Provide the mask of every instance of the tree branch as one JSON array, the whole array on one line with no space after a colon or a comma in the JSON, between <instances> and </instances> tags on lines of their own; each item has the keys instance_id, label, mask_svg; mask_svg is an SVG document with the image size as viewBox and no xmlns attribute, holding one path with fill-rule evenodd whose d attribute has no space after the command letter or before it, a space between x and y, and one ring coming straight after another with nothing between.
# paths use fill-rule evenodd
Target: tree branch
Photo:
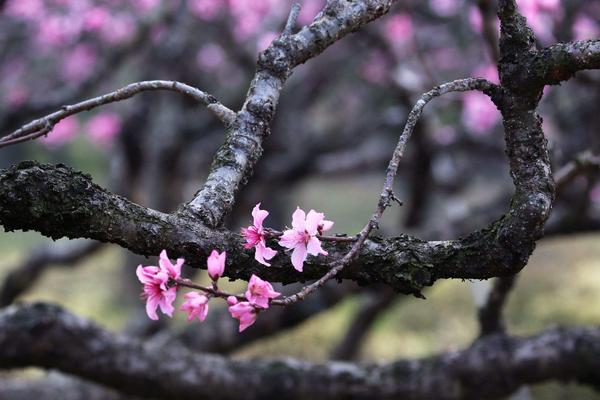
<instances>
[{"instance_id":1,"label":"tree branch","mask_svg":"<svg viewBox=\"0 0 600 400\"><path fill-rule=\"evenodd\" d=\"M540 84L556 85L563 81L567 80L574 76L576 72L588 69L596 69L600 68L600 39L592 39L566 43L559 43L542 50L538 54L532 61L530 67Z\"/></svg>"},{"instance_id":2,"label":"tree branch","mask_svg":"<svg viewBox=\"0 0 600 400\"><path fill-rule=\"evenodd\" d=\"M363 340L372 327L377 318L393 304L394 300L400 298L397 294L388 288L382 290L378 290L366 292L363 296L360 307L356 312L350 325L339 344L335 347L331 354L331 359L336 360L353 360L359 354Z\"/></svg>"},{"instance_id":3,"label":"tree branch","mask_svg":"<svg viewBox=\"0 0 600 400\"><path fill-rule=\"evenodd\" d=\"M600 328L564 328L552 329L534 336L520 338L495 335L479 340L467 349L420 360L401 360L388 364L360 365L338 362L319 364L287 359L264 360L228 359L219 356L194 354L177 346L154 348L132 339L112 334L55 306L35 304L8 307L0 313L0 369L32 366L57 369L116 389L132 395L184 399L207 397L218 399L238 399L267 398L284 392L289 399L314 398L331 399L376 397L382 399L402 398L413 399L498 399L511 393L522 385L550 380L575 381L597 387L600 380Z\"/></svg>"},{"instance_id":4,"label":"tree branch","mask_svg":"<svg viewBox=\"0 0 600 400\"><path fill-rule=\"evenodd\" d=\"M143 92L163 90L174 91L186 95L203 104L224 123L229 126L235 118L235 113L220 103L211 95L191 86L175 81L167 81L155 80L153 81L144 81L130 84L113 92L71 105L63 106L60 110L26 124L10 134L0 138L0 148L14 144L34 139L49 134L54 126L60 121L66 117L104 105L128 99Z\"/></svg>"},{"instance_id":5,"label":"tree branch","mask_svg":"<svg viewBox=\"0 0 600 400\"><path fill-rule=\"evenodd\" d=\"M215 155L209 175L203 187L187 205L188 210L202 219L207 226L214 227L220 226L233 206L237 192L251 174L254 166L262 154L262 142L270 133L270 124L274 116L280 93L288 77L295 67L318 55L333 43L371 21L385 14L396 0L359 0L350 2L343 0L331 0L315 20L308 26L303 27L299 32L293 35L283 35L274 40L268 48L259 55L256 72L243 106L231 128L224 143Z\"/></svg>"},{"instance_id":6,"label":"tree branch","mask_svg":"<svg viewBox=\"0 0 600 400\"><path fill-rule=\"evenodd\" d=\"M52 246L43 247L33 251L22 264L10 271L5 278L0 291L0 308L10 304L22 293L29 289L48 266L55 264L63 266L69 266L78 262L83 258L91 254L102 247L102 243L98 242L84 242L73 242L57 244Z\"/></svg>"},{"instance_id":7,"label":"tree branch","mask_svg":"<svg viewBox=\"0 0 600 400\"><path fill-rule=\"evenodd\" d=\"M78 379L57 373L51 373L47 376L42 378L0 378L0 398L7 400L29 400L33 399L56 400L133 400L132 396L126 396L105 387Z\"/></svg>"},{"instance_id":8,"label":"tree branch","mask_svg":"<svg viewBox=\"0 0 600 400\"><path fill-rule=\"evenodd\" d=\"M273 307L257 319L252 328L240 333L237 328L238 322L233 319L225 307L211 310L211 314L203 324L191 324L179 332L163 331L152 337L150 341L154 346L165 347L176 345L182 345L191 351L226 354L248 344L296 327L301 323L321 312L325 311L350 295L358 291L355 285L346 283L339 285L334 283L331 285L327 285L305 301L294 304L288 307ZM296 284L284 289L287 293L292 293L298 290L300 285Z\"/></svg>"},{"instance_id":9,"label":"tree branch","mask_svg":"<svg viewBox=\"0 0 600 400\"><path fill-rule=\"evenodd\" d=\"M480 328L480 337L483 337L487 335L499 333L505 333L505 327L504 320L502 317L502 312L508 297L508 295L513 288L516 278L515 274L511 276L502 277L495 280L487 299L486 303L480 308L478 310L478 317Z\"/></svg>"}]
</instances>

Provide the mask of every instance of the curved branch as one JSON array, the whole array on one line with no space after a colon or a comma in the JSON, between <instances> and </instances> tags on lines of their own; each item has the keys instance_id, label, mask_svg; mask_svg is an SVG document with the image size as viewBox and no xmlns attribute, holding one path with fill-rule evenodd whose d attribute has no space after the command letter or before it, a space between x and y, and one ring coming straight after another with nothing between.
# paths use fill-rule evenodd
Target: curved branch
<instances>
[{"instance_id":1,"label":"curved branch","mask_svg":"<svg viewBox=\"0 0 600 400\"><path fill-rule=\"evenodd\" d=\"M235 113L220 103L211 95L189 85L174 81L152 80L133 83L107 94L90 99L71 105L63 106L60 110L26 124L10 134L0 138L0 148L22 142L35 139L48 134L57 123L66 117L104 105L128 99L142 92L164 90L179 92L203 104L224 123L229 126L235 118Z\"/></svg>"},{"instance_id":2,"label":"curved branch","mask_svg":"<svg viewBox=\"0 0 600 400\"><path fill-rule=\"evenodd\" d=\"M77 263L83 258L91 254L102 247L102 243L98 242L69 243L56 244L48 247L44 247L33 251L22 264L8 273L0 289L0 308L10 304L22 293L31 287L36 282L38 278L49 265L56 264L63 266L68 266Z\"/></svg>"},{"instance_id":3,"label":"curved branch","mask_svg":"<svg viewBox=\"0 0 600 400\"><path fill-rule=\"evenodd\" d=\"M355 359L359 353L364 339L370 331L378 317L390 307L399 296L393 291L388 288L371 292L367 292L363 295L360 307L353 316L351 323L341 340L336 346L331 353L331 359L349 361Z\"/></svg>"},{"instance_id":4,"label":"curved branch","mask_svg":"<svg viewBox=\"0 0 600 400\"><path fill-rule=\"evenodd\" d=\"M211 310L211 316L201 324L191 324L179 332L168 331L162 331L150 339L150 344L162 347L181 345L194 352L205 352L225 354L251 343L296 327L303 322L319 313L329 309L358 290L355 284L333 284L323 288L306 300L284 308L280 307L272 307L257 320L251 328L239 334L237 327L238 323L231 316L226 307ZM292 285L284 289L288 293L296 292L300 285Z\"/></svg>"},{"instance_id":5,"label":"curved branch","mask_svg":"<svg viewBox=\"0 0 600 400\"><path fill-rule=\"evenodd\" d=\"M364 365L336 362L317 364L288 359L262 360L231 360L219 356L194 354L177 346L154 348L132 339L112 334L81 318L75 316L56 306L36 304L9 307L0 313L0 367L4 369L31 366L57 369L133 395L183 399L201 398L230 399L268 398L275 394L286 393L286 399L309 398L332 399L352 398L409 399L497 399L509 394L522 385L550 380L573 381L598 386L600 379L600 328L574 328L552 329L534 336L520 338L495 335L479 340L467 349L420 360L401 360L387 364Z\"/></svg>"}]
</instances>

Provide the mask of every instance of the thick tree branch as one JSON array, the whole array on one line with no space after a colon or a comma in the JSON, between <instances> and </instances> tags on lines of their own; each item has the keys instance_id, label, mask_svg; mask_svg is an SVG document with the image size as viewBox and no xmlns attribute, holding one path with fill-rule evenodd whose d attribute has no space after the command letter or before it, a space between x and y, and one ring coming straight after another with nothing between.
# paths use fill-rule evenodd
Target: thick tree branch
<instances>
[{"instance_id":1,"label":"thick tree branch","mask_svg":"<svg viewBox=\"0 0 600 400\"><path fill-rule=\"evenodd\" d=\"M126 396L107 388L90 382L56 373L51 373L47 376L42 378L0 378L0 398L4 400L29 400L33 399L54 400L135 400L130 396Z\"/></svg>"},{"instance_id":2,"label":"thick tree branch","mask_svg":"<svg viewBox=\"0 0 600 400\"><path fill-rule=\"evenodd\" d=\"M175 81L169 81L153 80L133 83L107 94L90 99L71 105L63 106L60 110L26 124L10 134L0 138L0 148L14 144L34 139L49 134L54 126L60 121L66 117L104 105L128 99L142 92L164 90L179 92L203 104L225 124L230 125L235 118L235 113L220 103L211 95L191 86Z\"/></svg>"},{"instance_id":3,"label":"thick tree branch","mask_svg":"<svg viewBox=\"0 0 600 400\"><path fill-rule=\"evenodd\" d=\"M600 379L600 328L574 328L552 329L534 336L520 338L495 335L479 340L467 349L420 360L401 360L388 364L364 365L336 362L317 364L287 359L263 360L233 360L211 355L197 355L179 347L154 348L129 338L114 335L55 306L37 304L8 307L0 313L0 368L5 369L32 366L57 369L133 395L183 399L204 397L218 399L242 399L267 398L284 392L289 399L319 398L324 399L372 398L389 399L496 399L508 395L522 385L550 380L571 381L598 386Z\"/></svg>"},{"instance_id":4,"label":"thick tree branch","mask_svg":"<svg viewBox=\"0 0 600 400\"><path fill-rule=\"evenodd\" d=\"M508 212L500 219L484 229L457 240L425 242L408 236L386 239L372 238L366 241L355 261L341 272L339 276L366 284L383 282L402 292L418 294L422 288L441 278L483 279L517 273L526 263L542 233L554 199L554 185L540 119L535 112L541 90L522 77L523 68L510 68L531 57L533 37L511 1L501 1L500 14L503 27L501 41L501 75L508 86L488 92L502 113L511 174L516 189ZM350 248L348 243L329 243L326 247L331 257L309 259L303 274L295 273L285 255L275 257L273 267L265 269L256 265L248 252L243 250L239 234L206 227L197 220L188 207L175 214L163 214L134 204L92 184L89 178L62 166L54 167L26 163L0 173L0 222L8 229L35 229L50 237L86 237L119 244L141 255L155 255L166 248L172 256L184 256L193 267L213 248L227 250L230 255L226 272L230 278L248 278L253 272L265 279L287 283L317 279L330 271L330 260L341 259ZM318 53L337 38L386 11L386 7L377 8L380 2L341 3L333 1L315 22L298 33L278 39L261 56L257 73L244 109L239 113L226 142L217 156L212 171L205 187L196 199L198 207L208 207L213 226L231 204L243 176L249 173L260 152L260 143L273 113L280 86L292 67Z\"/></svg>"},{"instance_id":5,"label":"thick tree branch","mask_svg":"<svg viewBox=\"0 0 600 400\"><path fill-rule=\"evenodd\" d=\"M574 76L576 72L588 69L600 69L600 39L591 39L567 43L562 43L556 44L540 51L532 61L530 67L540 84L554 85L569 79Z\"/></svg>"},{"instance_id":6,"label":"thick tree branch","mask_svg":"<svg viewBox=\"0 0 600 400\"><path fill-rule=\"evenodd\" d=\"M328 47L346 35L361 28L365 24L385 14L396 0L359 0L350 2L343 0L333 0L328 2L321 14L308 26L303 27L298 33L291 35L287 33L274 40L272 44L258 56L256 73L248 91L245 103L228 133L226 141L215 155L211 169L204 186L187 206L188 210L197 215L209 226L214 227L221 225L225 217L232 208L235 201L235 195L251 174L254 166L262 154L262 142L270 133L270 124L274 116L280 93L288 77L295 67L320 54Z\"/></svg>"}]
</instances>

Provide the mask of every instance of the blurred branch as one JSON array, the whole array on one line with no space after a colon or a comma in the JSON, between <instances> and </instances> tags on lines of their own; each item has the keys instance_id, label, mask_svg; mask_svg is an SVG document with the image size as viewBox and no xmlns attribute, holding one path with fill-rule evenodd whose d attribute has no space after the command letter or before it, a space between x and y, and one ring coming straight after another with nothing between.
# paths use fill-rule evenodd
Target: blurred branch
<instances>
[{"instance_id":1,"label":"blurred branch","mask_svg":"<svg viewBox=\"0 0 600 400\"><path fill-rule=\"evenodd\" d=\"M90 77L77 84L66 84L49 93L42 99L33 99L29 102L22 105L13 112L5 116L0 115L0 129L10 130L22 124L24 120L30 119L32 115L50 112L64 104L84 95L102 82L106 81L109 76L117 71L119 66L145 48L150 41L148 39L153 27L162 22L169 23L174 20L170 7L171 1L161 0L162 2L158 12L152 13L142 18L132 38L126 42L116 47L112 46L105 57L101 57ZM181 0L182 4L187 0Z\"/></svg>"},{"instance_id":2,"label":"blurred branch","mask_svg":"<svg viewBox=\"0 0 600 400\"><path fill-rule=\"evenodd\" d=\"M600 169L600 156L594 154L590 151L586 151L576 156L574 160L568 163L555 172L554 176L557 187L557 192L561 190L577 176L588 171L595 169Z\"/></svg>"},{"instance_id":3,"label":"blurred branch","mask_svg":"<svg viewBox=\"0 0 600 400\"><path fill-rule=\"evenodd\" d=\"M174 345L181 345L195 352L229 353L247 344L281 333L285 330L293 328L317 314L329 309L350 295L358 291L356 285L347 283L340 284L332 282L324 287L314 295L302 302L297 303L286 308L276 307L271 308L268 313L263 313L251 328L238 334L237 322L233 319L225 307L212 310L211 314L203 324L194 324L177 332L169 331L163 331L152 337L150 344L165 348ZM296 292L301 286L297 284L284 288L284 292L291 293Z\"/></svg>"},{"instance_id":4,"label":"blurred branch","mask_svg":"<svg viewBox=\"0 0 600 400\"><path fill-rule=\"evenodd\" d=\"M496 278L488 295L486 303L478 309L478 316L480 328L480 337L497 333L505 333L505 323L502 315L508 296L513 288L517 277L516 275ZM577 156L574 160L561 167L555 174L555 179L558 197L565 186L577 176L594 168L600 168L600 157L596 156L589 151L587 151ZM545 236L562 232L555 228L551 231L547 232Z\"/></svg>"},{"instance_id":5,"label":"blurred branch","mask_svg":"<svg viewBox=\"0 0 600 400\"><path fill-rule=\"evenodd\" d=\"M505 325L502 313L504 307L508 296L514 285L516 279L516 275L511 276L496 278L488 295L486 303L478 309L478 317L480 328L479 338L492 334L505 333Z\"/></svg>"},{"instance_id":6,"label":"blurred branch","mask_svg":"<svg viewBox=\"0 0 600 400\"><path fill-rule=\"evenodd\" d=\"M377 206L368 222L357 235L356 241L343 257L332 262L329 271L316 281L307 286L297 293L279 300L273 300L272 304L288 305L300 301L313 292L317 290L326 282L334 277L357 258L363 245L374 228L378 228L381 219L386 209L395 201L401 204L399 199L395 198L393 187L400 161L404 154L407 142L411 136L422 114L424 107L433 99L451 92L460 92L472 90L478 90L488 94L497 89L496 85L484 79L465 78L442 84L429 91L421 96L409 114L404 129L399 138L387 168L385 180L379 197ZM420 295L419 291L414 294Z\"/></svg>"},{"instance_id":7,"label":"blurred branch","mask_svg":"<svg viewBox=\"0 0 600 400\"><path fill-rule=\"evenodd\" d=\"M111 334L86 320L75 316L56 306L36 304L9 307L0 312L0 367L4 369L31 366L55 369L106 385L128 394L161 398L194 399L201 397L228 399L268 398L274 393L285 393L288 399L314 398L329 399L372 397L383 399L409 398L414 400L435 398L448 400L481 399L499 399L515 391L523 384L544 382L550 380L573 381L597 387L600 380L600 328L554 328L530 337L510 337L503 335L492 335L477 341L466 349L419 360L400 360L386 364L362 365L338 362L316 364L288 359L263 360L249 359L227 359L219 356L194 354L181 347L150 347L134 339Z\"/></svg>"},{"instance_id":8,"label":"blurred branch","mask_svg":"<svg viewBox=\"0 0 600 400\"><path fill-rule=\"evenodd\" d=\"M64 267L68 267L76 264L102 247L102 243L94 241L77 241L73 242L61 243L54 244L36 249L18 266L12 269L5 278L0 291L0 308L10 304L21 294L33 286L46 269L53 265Z\"/></svg>"},{"instance_id":9,"label":"blurred branch","mask_svg":"<svg viewBox=\"0 0 600 400\"><path fill-rule=\"evenodd\" d=\"M498 43L497 24L497 19L495 7L496 2L491 0L476 0L477 6L482 19L482 33L488 48L491 58L494 63L497 63L500 57Z\"/></svg>"},{"instance_id":10,"label":"blurred branch","mask_svg":"<svg viewBox=\"0 0 600 400\"><path fill-rule=\"evenodd\" d=\"M14 378L8 378L4 377L0 378L0 398L7 400L29 400L33 399L54 400L132 400L137 399L129 395L125 396L111 389L71 376L64 375L56 372L51 372L47 376L40 378L28 378L24 377Z\"/></svg>"},{"instance_id":11,"label":"blurred branch","mask_svg":"<svg viewBox=\"0 0 600 400\"><path fill-rule=\"evenodd\" d=\"M355 359L361 349L361 345L365 337L372 327L374 323L381 314L388 309L395 299L400 298L394 291L388 288L382 288L382 290L370 291L366 292L363 296L360 307L355 314L351 323L340 343L334 349L331 354L331 359L336 360L343 360L347 361Z\"/></svg>"},{"instance_id":12,"label":"blurred branch","mask_svg":"<svg viewBox=\"0 0 600 400\"><path fill-rule=\"evenodd\" d=\"M357 30L371 21L387 13L394 0L363 0L350 3L342 0L330 0L322 13L308 26L303 27L299 32L293 35L283 35L274 40L268 48L261 53L258 58L256 71L242 109L237 115L236 121L225 142L215 155L211 169L204 185L191 201L186 206L187 210L196 215L209 227L216 227L221 225L235 202L235 197L241 186L249 176L262 153L262 145L264 138L270 134L270 125L275 113L281 91L288 77L297 66L320 54L328 47L346 35Z\"/></svg>"},{"instance_id":13,"label":"blurred branch","mask_svg":"<svg viewBox=\"0 0 600 400\"><path fill-rule=\"evenodd\" d=\"M10 134L0 138L0 148L14 144L34 139L49 134L55 125L66 117L104 105L128 99L138 94L148 91L157 91L161 90L174 91L185 95L203 104L228 127L235 118L235 113L220 103L211 95L191 86L175 81L168 81L154 80L152 81L144 81L130 84L115 91L71 105L63 106L60 110L41 118L35 120L27 124Z\"/></svg>"}]
</instances>

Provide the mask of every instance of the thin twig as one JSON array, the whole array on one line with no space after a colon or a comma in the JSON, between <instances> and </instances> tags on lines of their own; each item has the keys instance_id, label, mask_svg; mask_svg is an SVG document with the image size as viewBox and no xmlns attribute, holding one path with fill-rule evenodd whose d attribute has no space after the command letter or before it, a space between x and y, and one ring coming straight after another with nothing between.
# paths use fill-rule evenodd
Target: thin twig
<instances>
[{"instance_id":1,"label":"thin twig","mask_svg":"<svg viewBox=\"0 0 600 400\"><path fill-rule=\"evenodd\" d=\"M557 192L559 192L574 178L581 173L591 169L600 169L600 156L596 155L589 151L586 151L576 156L574 160L566 164L557 171L554 175L555 181L557 188Z\"/></svg>"},{"instance_id":2,"label":"thin twig","mask_svg":"<svg viewBox=\"0 0 600 400\"><path fill-rule=\"evenodd\" d=\"M220 103L211 95L196 88L183 83L172 81L155 80L133 83L115 91L71 105L63 106L60 110L26 124L12 133L0 138L0 148L40 137L48 134L57 123L66 117L104 105L128 99L142 92L164 90L175 91L190 97L203 104L228 127L235 120L236 114L231 110Z\"/></svg>"},{"instance_id":3,"label":"thin twig","mask_svg":"<svg viewBox=\"0 0 600 400\"><path fill-rule=\"evenodd\" d=\"M406 145L419 119L426 104L435 98L450 92L475 90L490 91L498 86L482 78L466 78L443 84L422 95L411 111L388 166L386 176L376 209L368 222L359 233L356 241L348 253L341 259L332 262L330 270L318 280L307 286L297 293L279 300L273 300L271 304L288 305L300 301L323 285L329 280L335 277L341 270L354 261L367 238L372 230L377 227L384 212L394 199L393 184L397 173L400 160L403 156Z\"/></svg>"},{"instance_id":4,"label":"thin twig","mask_svg":"<svg viewBox=\"0 0 600 400\"><path fill-rule=\"evenodd\" d=\"M294 3L291 8L286 24L283 31L282 35L291 35L300 11L302 6L298 3Z\"/></svg>"},{"instance_id":5,"label":"thin twig","mask_svg":"<svg viewBox=\"0 0 600 400\"><path fill-rule=\"evenodd\" d=\"M212 295L216 297L226 298L232 296L236 297L239 300L246 301L246 297L221 291L215 286L211 287L209 286L205 286L194 283L188 279L176 279L172 282L178 286L190 288L199 290Z\"/></svg>"}]
</instances>

